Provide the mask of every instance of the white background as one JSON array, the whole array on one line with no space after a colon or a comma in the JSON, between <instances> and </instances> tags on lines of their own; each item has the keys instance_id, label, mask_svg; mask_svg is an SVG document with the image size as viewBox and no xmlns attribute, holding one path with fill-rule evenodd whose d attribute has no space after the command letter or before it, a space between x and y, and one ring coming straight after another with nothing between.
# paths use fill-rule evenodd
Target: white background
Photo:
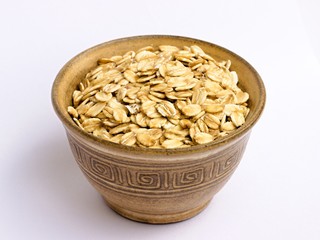
<instances>
[{"instance_id":1,"label":"white background","mask_svg":"<svg viewBox=\"0 0 320 240\"><path fill-rule=\"evenodd\" d=\"M320 78L320 61L319 2L310 0L292 1L288 0L262 1L251 0L207 1L198 0L164 1L108 1L104 0L76 1L59 0L45 1L0 1L0 80L1 124L0 151L0 239L155 239L233 239L291 239L320 240L320 234L320 116L319 112ZM83 176L72 157L63 128L51 107L51 86L58 71L71 57L94 45L117 38L144 34L167 34L187 36L219 44L237 53L249 61L263 77L267 91L267 103L263 116L254 129L245 154L240 165L228 184L215 197L207 209L197 216L181 223L165 225L152 225L137 223L123 218L111 211Z\"/></svg>"}]
</instances>

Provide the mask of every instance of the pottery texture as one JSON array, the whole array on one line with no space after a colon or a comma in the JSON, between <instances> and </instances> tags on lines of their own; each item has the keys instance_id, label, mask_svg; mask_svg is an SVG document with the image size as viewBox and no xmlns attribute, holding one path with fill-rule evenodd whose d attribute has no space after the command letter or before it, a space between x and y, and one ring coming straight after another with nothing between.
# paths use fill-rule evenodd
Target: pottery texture
<instances>
[{"instance_id":1,"label":"pottery texture","mask_svg":"<svg viewBox=\"0 0 320 240\"><path fill-rule=\"evenodd\" d=\"M261 115L265 102L265 92L263 84L258 74L246 61L229 51L213 44L194 39L171 36L142 36L117 40L99 45L84 52L73 59L60 71L54 84L52 94L53 104L57 113L65 127L72 152L81 170L89 181L103 197L108 205L114 210L125 217L138 221L150 223L167 223L181 221L193 217L204 209L209 203L215 194L223 187L237 167L244 153L252 128ZM183 45L197 44L210 54L223 59L231 59L233 68L237 71L244 90L250 94L250 100L249 105L251 110L246 123L232 134L213 143L192 147L188 149L175 149L167 150L145 149L128 147L98 139L80 130L68 115L66 109L71 100L71 94L85 72L93 66L98 58L106 54L113 55L152 44L158 45L160 44Z\"/></svg>"},{"instance_id":2,"label":"pottery texture","mask_svg":"<svg viewBox=\"0 0 320 240\"><path fill-rule=\"evenodd\" d=\"M69 134L68 137L73 154L83 173L96 189L101 192L106 201L114 210L127 217L135 220L156 223L180 221L190 217L198 213L201 209L207 205L213 196L227 181L236 168L244 152L248 137L246 136L236 143L220 152L214 153L212 155L202 158L195 157L194 161L190 161L189 163L172 161L161 164L151 164L152 160L149 161L132 163L123 157L113 156L105 152L99 152L89 147L84 143L76 139Z\"/></svg>"}]
</instances>

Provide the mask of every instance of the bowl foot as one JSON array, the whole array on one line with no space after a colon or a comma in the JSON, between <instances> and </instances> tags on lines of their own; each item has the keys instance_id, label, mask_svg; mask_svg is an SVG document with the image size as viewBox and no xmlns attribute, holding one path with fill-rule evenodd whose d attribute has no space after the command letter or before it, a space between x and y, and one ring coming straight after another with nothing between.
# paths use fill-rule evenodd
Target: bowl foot
<instances>
[{"instance_id":1,"label":"bowl foot","mask_svg":"<svg viewBox=\"0 0 320 240\"><path fill-rule=\"evenodd\" d=\"M162 224L173 223L183 221L191 218L197 215L198 214L207 207L210 202L211 201L209 201L202 205L190 210L178 213L172 214L154 214L139 212L134 211L122 208L113 204L111 204L107 201L105 200L107 205L113 210L120 215L124 217L134 221L152 224Z\"/></svg>"}]
</instances>

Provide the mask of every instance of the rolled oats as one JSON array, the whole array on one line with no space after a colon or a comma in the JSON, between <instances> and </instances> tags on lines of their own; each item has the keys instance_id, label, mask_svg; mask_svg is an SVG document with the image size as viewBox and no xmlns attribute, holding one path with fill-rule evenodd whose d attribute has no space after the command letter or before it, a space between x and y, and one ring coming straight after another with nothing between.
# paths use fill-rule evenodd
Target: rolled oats
<instances>
[{"instance_id":1,"label":"rolled oats","mask_svg":"<svg viewBox=\"0 0 320 240\"><path fill-rule=\"evenodd\" d=\"M96 93L95 96L96 100L102 102L107 102L112 98L112 94L110 93L106 93L102 91L100 91Z\"/></svg>"},{"instance_id":2,"label":"rolled oats","mask_svg":"<svg viewBox=\"0 0 320 240\"><path fill-rule=\"evenodd\" d=\"M164 141L163 142L161 145L162 147L167 149L171 148L175 148L179 147L183 145L183 142L181 140L175 139L168 139Z\"/></svg>"},{"instance_id":3,"label":"rolled oats","mask_svg":"<svg viewBox=\"0 0 320 240\"><path fill-rule=\"evenodd\" d=\"M201 106L197 104L190 104L188 105L187 105L182 108L182 112L187 116L189 117L194 116L195 116L201 112Z\"/></svg>"},{"instance_id":4,"label":"rolled oats","mask_svg":"<svg viewBox=\"0 0 320 240\"><path fill-rule=\"evenodd\" d=\"M98 102L88 109L88 111L84 114L89 117L94 117L98 115L105 107L106 106L106 102Z\"/></svg>"},{"instance_id":5,"label":"rolled oats","mask_svg":"<svg viewBox=\"0 0 320 240\"><path fill-rule=\"evenodd\" d=\"M156 128L160 128L158 129L162 128L162 126L166 124L167 120L166 118L160 117L158 118L154 118L150 119L149 123L148 121L148 126L152 129Z\"/></svg>"},{"instance_id":6,"label":"rolled oats","mask_svg":"<svg viewBox=\"0 0 320 240\"><path fill-rule=\"evenodd\" d=\"M205 144L213 141L214 139L214 138L211 134L202 132L198 133L196 133L194 137L194 141L199 144Z\"/></svg>"},{"instance_id":7,"label":"rolled oats","mask_svg":"<svg viewBox=\"0 0 320 240\"><path fill-rule=\"evenodd\" d=\"M70 115L74 118L78 118L79 115L77 111L74 107L70 106L68 106L67 110Z\"/></svg>"},{"instance_id":8,"label":"rolled oats","mask_svg":"<svg viewBox=\"0 0 320 240\"><path fill-rule=\"evenodd\" d=\"M126 112L122 109L114 109L113 112L113 116L114 120L120 123L123 123L130 122L130 118L127 116Z\"/></svg>"},{"instance_id":9,"label":"rolled oats","mask_svg":"<svg viewBox=\"0 0 320 240\"><path fill-rule=\"evenodd\" d=\"M108 140L111 138L112 138L112 136L105 128L101 127L99 128L98 128L93 131L93 135L97 137L99 137L103 139Z\"/></svg>"},{"instance_id":10,"label":"rolled oats","mask_svg":"<svg viewBox=\"0 0 320 240\"><path fill-rule=\"evenodd\" d=\"M133 146L136 142L136 134L133 132L128 132L121 136L120 143L124 145Z\"/></svg>"},{"instance_id":11,"label":"rolled oats","mask_svg":"<svg viewBox=\"0 0 320 240\"><path fill-rule=\"evenodd\" d=\"M145 132L137 133L137 140L140 141L138 142L144 146L149 147L150 147L154 145L155 145L156 141L156 139L150 135L147 131L143 131Z\"/></svg>"},{"instance_id":12,"label":"rolled oats","mask_svg":"<svg viewBox=\"0 0 320 240\"><path fill-rule=\"evenodd\" d=\"M72 96L72 105L68 106L67 111L79 128L102 139L128 146L171 149L175 148L188 147L199 144L206 144L227 135L232 131L243 125L250 110L248 106L249 94L241 90L238 85L239 80L236 72L230 70L231 60L218 61L204 52L198 45L180 47L167 45L156 46L147 46L136 51L129 51L122 55L100 58L97 62L97 67L91 70L79 84Z\"/></svg>"}]
</instances>

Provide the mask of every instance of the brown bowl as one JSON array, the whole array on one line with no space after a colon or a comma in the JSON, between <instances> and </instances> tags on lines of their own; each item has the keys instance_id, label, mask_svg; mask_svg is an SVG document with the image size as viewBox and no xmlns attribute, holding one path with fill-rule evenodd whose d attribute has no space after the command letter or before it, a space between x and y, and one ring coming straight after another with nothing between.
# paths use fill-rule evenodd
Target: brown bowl
<instances>
[{"instance_id":1,"label":"brown bowl","mask_svg":"<svg viewBox=\"0 0 320 240\"><path fill-rule=\"evenodd\" d=\"M104 198L107 204L114 210L123 216L133 220L150 223L164 223L177 222L193 217L204 209L209 203L214 195L223 187L237 167L243 155L252 128L258 120L264 108L266 96L264 85L260 77L253 67L243 59L229 50L208 42L190 38L175 36L153 35L126 38L110 41L93 47L81 53L72 59L61 69L54 82L52 90L52 101L55 111L65 127L71 149L80 168L89 181ZM151 149L135 147L129 147L100 139L81 130L73 121L66 110L72 100L72 93L86 73L96 65L97 59L122 54L130 50L135 50L150 45L165 45L183 46L198 45L206 52L218 60L225 60L230 59L232 63L231 69L237 72L240 80L240 87L250 95L249 105L250 111L245 124L230 134L211 143L187 148L169 149Z\"/></svg>"}]
</instances>

